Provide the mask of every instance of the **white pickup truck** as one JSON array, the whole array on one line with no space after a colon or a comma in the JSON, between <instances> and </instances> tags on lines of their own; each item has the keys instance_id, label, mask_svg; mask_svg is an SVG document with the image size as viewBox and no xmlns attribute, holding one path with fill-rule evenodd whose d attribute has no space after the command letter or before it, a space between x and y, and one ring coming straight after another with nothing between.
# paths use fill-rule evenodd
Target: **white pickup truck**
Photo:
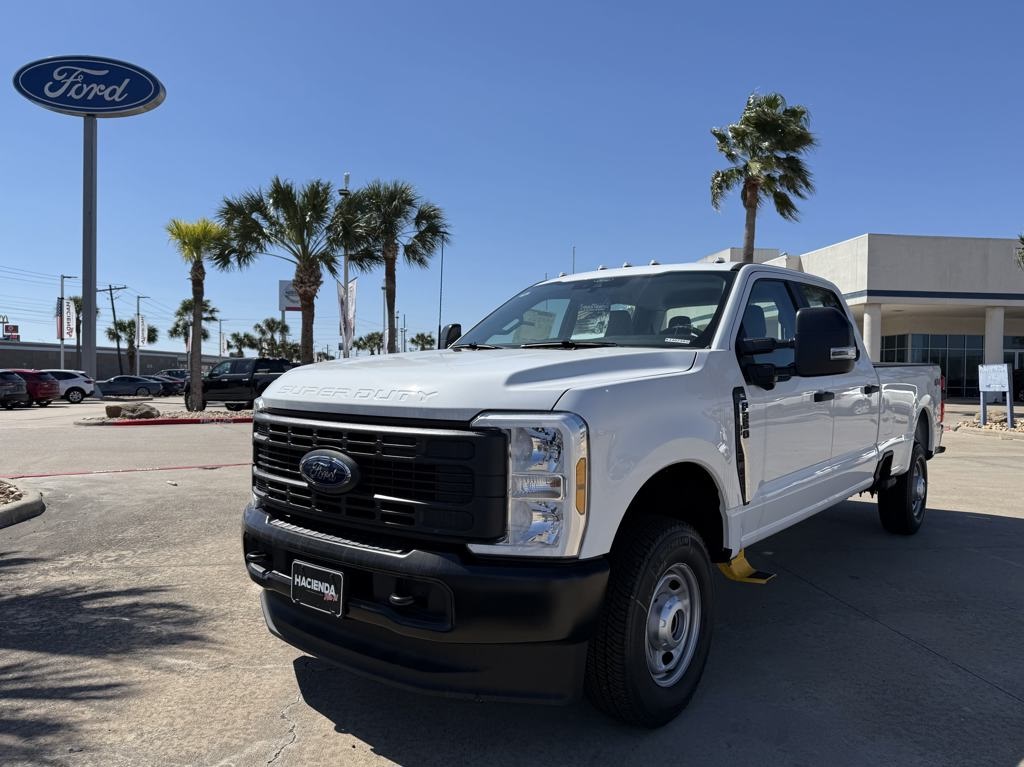
<instances>
[{"instance_id":1,"label":"white pickup truck","mask_svg":"<svg viewBox=\"0 0 1024 767\"><path fill-rule=\"evenodd\" d=\"M699 682L712 642L715 566L733 579L764 583L770 576L747 565L744 548L860 492L876 493L882 526L891 533L913 534L923 521L927 492L927 460L940 451L942 408L940 370L932 365L875 366L867 356L848 309L832 284L812 276L763 265L693 264L612 269L546 280L519 293L446 349L332 362L293 369L274 382L255 405L252 503L244 511L243 553L271 632L297 648L377 679L423 691L468 697L563 702L584 690L596 706L616 718L644 726L661 726L685 707Z\"/></svg>"}]
</instances>

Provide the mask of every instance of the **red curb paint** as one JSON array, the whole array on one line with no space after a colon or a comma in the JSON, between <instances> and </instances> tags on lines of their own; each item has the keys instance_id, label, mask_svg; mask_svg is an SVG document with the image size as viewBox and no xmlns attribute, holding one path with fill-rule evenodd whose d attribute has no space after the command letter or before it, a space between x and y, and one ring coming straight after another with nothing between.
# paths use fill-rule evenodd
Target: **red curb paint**
<instances>
[{"instance_id":1,"label":"red curb paint","mask_svg":"<svg viewBox=\"0 0 1024 767\"><path fill-rule=\"evenodd\" d=\"M106 474L169 471L205 469L214 469L234 467L251 466L251 462L239 463L181 466L99 470L29 474L23 474L7 475L0 478L5 479L45 478L52 477L98 475Z\"/></svg>"},{"instance_id":2,"label":"red curb paint","mask_svg":"<svg viewBox=\"0 0 1024 767\"><path fill-rule=\"evenodd\" d=\"M197 424L226 423L252 423L253 417L238 417L236 418L206 419L191 419L187 418L169 419L144 419L121 421L91 425L110 426L170 425Z\"/></svg>"}]
</instances>

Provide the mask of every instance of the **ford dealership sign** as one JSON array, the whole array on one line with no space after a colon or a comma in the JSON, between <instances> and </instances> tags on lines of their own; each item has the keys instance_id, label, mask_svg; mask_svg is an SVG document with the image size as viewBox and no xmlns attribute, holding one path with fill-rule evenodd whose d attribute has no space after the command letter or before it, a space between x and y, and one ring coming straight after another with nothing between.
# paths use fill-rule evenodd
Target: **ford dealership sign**
<instances>
[{"instance_id":1,"label":"ford dealership sign","mask_svg":"<svg viewBox=\"0 0 1024 767\"><path fill-rule=\"evenodd\" d=\"M22 95L39 105L58 112L77 116L120 117L138 114L155 108L165 99L164 86L149 72L139 67L117 60L90 56L67 56L39 60L24 66L14 74L14 86Z\"/></svg>"}]
</instances>

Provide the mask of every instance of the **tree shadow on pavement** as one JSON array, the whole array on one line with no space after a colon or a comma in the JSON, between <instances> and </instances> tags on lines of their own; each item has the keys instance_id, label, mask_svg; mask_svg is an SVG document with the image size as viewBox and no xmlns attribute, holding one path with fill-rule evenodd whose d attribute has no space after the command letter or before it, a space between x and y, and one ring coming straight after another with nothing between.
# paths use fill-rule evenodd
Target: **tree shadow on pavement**
<instances>
[{"instance_id":1,"label":"tree shadow on pavement","mask_svg":"<svg viewBox=\"0 0 1024 767\"><path fill-rule=\"evenodd\" d=\"M1024 577L1007 579L1008 570L1024 576L1024 519L930 509L921 533L911 538L885 534L879 524L875 505L856 501L839 505L748 550L754 565L780 574L768 587L717 580L715 638L705 676L688 709L675 721L654 732L625 727L602 716L583 702L561 708L473 702L430 697L381 685L307 656L295 660L294 671L304 701L343 732L352 734L382 756L404 766L559 764L708 764L715 763L864 765L869 763L928 764L1016 764L1024 755L1024 658L1019 637L1024 636Z\"/></svg>"},{"instance_id":2,"label":"tree shadow on pavement","mask_svg":"<svg viewBox=\"0 0 1024 767\"><path fill-rule=\"evenodd\" d=\"M111 678L106 668L80 661L84 659L118 659L164 647L197 644L206 638L197 628L200 617L194 607L168 599L165 587L94 588L89 586L42 585L31 576L32 566L43 562L10 551L0 553L0 575L5 586L0 597L0 688L0 751L5 765L23 761L34 764L47 762L38 749L72 741L77 728L74 714L68 716L67 701L87 708L93 703L132 693L130 686Z\"/></svg>"}]
</instances>

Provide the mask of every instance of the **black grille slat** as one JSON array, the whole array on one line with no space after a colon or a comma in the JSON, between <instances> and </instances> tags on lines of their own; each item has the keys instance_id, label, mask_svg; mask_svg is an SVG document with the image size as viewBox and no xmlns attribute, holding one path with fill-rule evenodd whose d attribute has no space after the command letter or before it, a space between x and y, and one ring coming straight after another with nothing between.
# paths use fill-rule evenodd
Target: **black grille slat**
<instances>
[{"instance_id":1,"label":"black grille slat","mask_svg":"<svg viewBox=\"0 0 1024 767\"><path fill-rule=\"evenodd\" d=\"M271 508L340 526L387 528L403 535L428 535L453 540L494 540L504 535L507 444L502 433L412 430L408 434L393 429L257 416L254 426L254 464L258 472L253 487ZM354 488L341 495L319 493L306 484L299 470L299 462L308 451L324 448L339 450L350 456L359 466L360 479Z\"/></svg>"}]
</instances>

